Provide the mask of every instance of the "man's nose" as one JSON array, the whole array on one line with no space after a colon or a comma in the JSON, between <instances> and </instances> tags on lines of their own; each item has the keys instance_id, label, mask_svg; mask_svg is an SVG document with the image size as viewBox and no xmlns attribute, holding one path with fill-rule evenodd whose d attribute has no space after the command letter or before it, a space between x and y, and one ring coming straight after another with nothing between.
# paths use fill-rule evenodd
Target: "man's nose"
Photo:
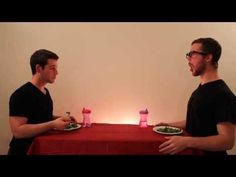
<instances>
[{"instance_id":1,"label":"man's nose","mask_svg":"<svg viewBox=\"0 0 236 177\"><path fill-rule=\"evenodd\" d=\"M189 62L191 58L192 57L188 56L186 58Z\"/></svg>"}]
</instances>

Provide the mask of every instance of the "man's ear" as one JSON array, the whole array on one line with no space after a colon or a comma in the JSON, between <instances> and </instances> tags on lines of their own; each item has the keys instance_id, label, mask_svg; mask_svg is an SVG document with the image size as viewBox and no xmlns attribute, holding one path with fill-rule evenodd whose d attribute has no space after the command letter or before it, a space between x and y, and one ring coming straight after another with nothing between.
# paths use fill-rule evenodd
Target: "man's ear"
<instances>
[{"instance_id":1,"label":"man's ear","mask_svg":"<svg viewBox=\"0 0 236 177\"><path fill-rule=\"evenodd\" d=\"M206 57L206 60L207 62L211 62L213 58L213 55L212 54L208 54Z\"/></svg>"},{"instance_id":2,"label":"man's ear","mask_svg":"<svg viewBox=\"0 0 236 177\"><path fill-rule=\"evenodd\" d=\"M40 73L42 71L42 67L38 64L37 63L35 67L36 69L36 73Z\"/></svg>"}]
</instances>

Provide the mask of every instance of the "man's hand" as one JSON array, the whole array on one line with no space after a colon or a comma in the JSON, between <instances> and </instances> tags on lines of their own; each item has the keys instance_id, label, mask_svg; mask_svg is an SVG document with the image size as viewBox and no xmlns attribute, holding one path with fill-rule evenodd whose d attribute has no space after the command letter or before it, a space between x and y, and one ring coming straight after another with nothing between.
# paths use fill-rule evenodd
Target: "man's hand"
<instances>
[{"instance_id":1,"label":"man's hand","mask_svg":"<svg viewBox=\"0 0 236 177\"><path fill-rule=\"evenodd\" d=\"M182 151L187 148L187 142L189 137L179 136L173 136L169 137L164 137L168 140L166 141L159 146L159 152L163 153L164 154L169 154L173 155L181 151Z\"/></svg>"},{"instance_id":2,"label":"man's hand","mask_svg":"<svg viewBox=\"0 0 236 177\"><path fill-rule=\"evenodd\" d=\"M53 123L53 129L56 130L64 130L65 128L71 121L70 117L65 117L67 116L63 117L60 117L54 120Z\"/></svg>"}]
</instances>

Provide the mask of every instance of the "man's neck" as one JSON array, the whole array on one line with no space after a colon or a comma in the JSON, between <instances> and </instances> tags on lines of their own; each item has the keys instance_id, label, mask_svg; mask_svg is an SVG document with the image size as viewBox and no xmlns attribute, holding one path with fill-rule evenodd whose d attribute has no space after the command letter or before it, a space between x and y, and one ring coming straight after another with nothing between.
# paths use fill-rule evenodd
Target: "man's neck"
<instances>
[{"instance_id":1,"label":"man's neck","mask_svg":"<svg viewBox=\"0 0 236 177\"><path fill-rule=\"evenodd\" d=\"M213 69L210 69L201 75L200 76L201 85L205 84L209 82L215 81L220 79L220 77L218 75L217 69L211 68Z\"/></svg>"},{"instance_id":2,"label":"man's neck","mask_svg":"<svg viewBox=\"0 0 236 177\"><path fill-rule=\"evenodd\" d=\"M42 81L38 78L39 77L33 76L30 82L40 90L44 93L45 93L45 88L44 90L46 83Z\"/></svg>"}]
</instances>

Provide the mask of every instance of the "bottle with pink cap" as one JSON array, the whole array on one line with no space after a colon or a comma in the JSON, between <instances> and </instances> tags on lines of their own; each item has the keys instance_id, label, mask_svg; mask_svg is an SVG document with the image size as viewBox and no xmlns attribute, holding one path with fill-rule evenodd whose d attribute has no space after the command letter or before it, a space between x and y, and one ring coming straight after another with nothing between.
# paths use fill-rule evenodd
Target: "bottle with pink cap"
<instances>
[{"instance_id":1,"label":"bottle with pink cap","mask_svg":"<svg viewBox=\"0 0 236 177\"><path fill-rule=\"evenodd\" d=\"M147 109L143 110L141 110L139 111L140 117L139 125L141 128L145 128L148 127L147 121L148 113L149 113Z\"/></svg>"},{"instance_id":2,"label":"bottle with pink cap","mask_svg":"<svg viewBox=\"0 0 236 177\"><path fill-rule=\"evenodd\" d=\"M90 118L91 110L86 108L83 108L82 112L83 116L83 127L91 127L91 122Z\"/></svg>"}]
</instances>

